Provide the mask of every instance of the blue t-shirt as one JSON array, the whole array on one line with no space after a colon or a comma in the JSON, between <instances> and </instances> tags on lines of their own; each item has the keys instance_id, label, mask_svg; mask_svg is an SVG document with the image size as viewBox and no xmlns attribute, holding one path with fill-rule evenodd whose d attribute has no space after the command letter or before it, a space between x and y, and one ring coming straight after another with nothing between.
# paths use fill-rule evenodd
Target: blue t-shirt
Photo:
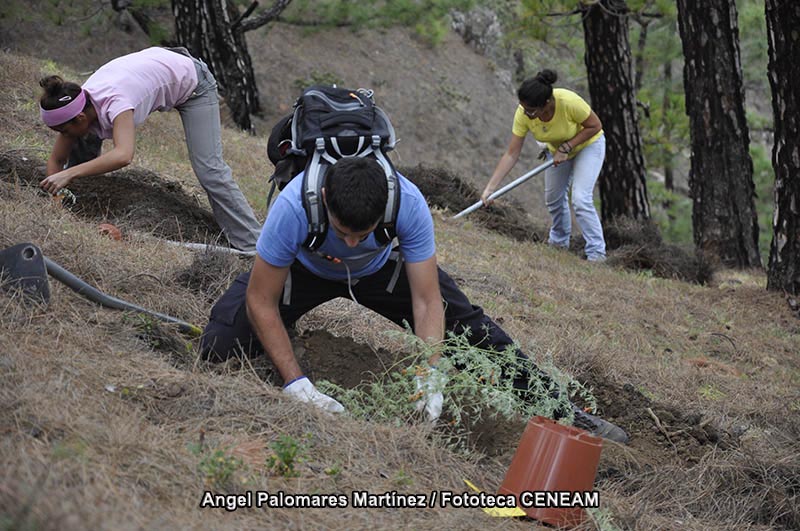
<instances>
[{"instance_id":1,"label":"blue t-shirt","mask_svg":"<svg viewBox=\"0 0 800 531\"><path fill-rule=\"evenodd\" d=\"M275 267L288 267L296 259L313 274L329 280L346 280L348 276L347 267L350 267L350 278L365 277L376 272L387 262L391 249L389 245L382 249L372 233L354 248L349 248L344 241L337 237L329 222L327 235L323 244L317 251L322 254L340 259L343 263L335 263L318 256L302 246L308 235L308 223L301 197L303 178L302 172L293 179L279 195L271 207L257 243L257 252L262 259ZM418 188L404 177L398 174L401 196L396 228L400 251L405 261L412 263L426 260L435 255L433 222L427 203Z\"/></svg>"}]
</instances>

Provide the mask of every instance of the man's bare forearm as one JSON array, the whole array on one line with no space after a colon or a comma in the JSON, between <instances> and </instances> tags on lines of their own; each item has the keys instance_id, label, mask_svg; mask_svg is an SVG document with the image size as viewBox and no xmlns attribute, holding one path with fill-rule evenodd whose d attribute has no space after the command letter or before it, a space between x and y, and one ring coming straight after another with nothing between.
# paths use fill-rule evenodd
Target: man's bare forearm
<instances>
[{"instance_id":1,"label":"man's bare forearm","mask_svg":"<svg viewBox=\"0 0 800 531\"><path fill-rule=\"evenodd\" d=\"M437 299L414 304L415 334L429 344L435 347L433 354L428 361L430 365L435 365L441 356L440 345L444 337L444 311L441 299Z\"/></svg>"},{"instance_id":2,"label":"man's bare forearm","mask_svg":"<svg viewBox=\"0 0 800 531\"><path fill-rule=\"evenodd\" d=\"M257 301L252 301L248 296L247 305L247 314L251 324L265 350L275 365L285 382L288 382L303 375L293 351L292 345L285 327L276 308L265 307Z\"/></svg>"}]
</instances>

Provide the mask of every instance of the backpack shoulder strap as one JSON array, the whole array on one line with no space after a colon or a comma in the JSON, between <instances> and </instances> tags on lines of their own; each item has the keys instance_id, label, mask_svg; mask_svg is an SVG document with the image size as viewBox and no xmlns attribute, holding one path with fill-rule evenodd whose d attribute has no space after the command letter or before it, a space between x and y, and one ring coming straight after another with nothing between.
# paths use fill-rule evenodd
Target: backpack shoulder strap
<instances>
[{"instance_id":1,"label":"backpack shoulder strap","mask_svg":"<svg viewBox=\"0 0 800 531\"><path fill-rule=\"evenodd\" d=\"M377 241L382 245L386 245L392 242L396 236L396 222L400 204L400 185L397 173L391 162L383 153L380 149L374 150L374 156L384 170L387 182L387 186L388 196L383 218L374 232Z\"/></svg>"},{"instance_id":2,"label":"backpack shoulder strap","mask_svg":"<svg viewBox=\"0 0 800 531\"><path fill-rule=\"evenodd\" d=\"M329 166L320 162L320 151L315 151L309 163L306 167L303 178L302 197L302 202L308 222L308 235L302 246L312 251L316 251L323 243L327 234L328 226L328 221L323 202L321 190L324 184L325 175Z\"/></svg>"},{"instance_id":3,"label":"backpack shoulder strap","mask_svg":"<svg viewBox=\"0 0 800 531\"><path fill-rule=\"evenodd\" d=\"M345 155L339 148L337 138L330 138L330 146L336 155L328 154L328 144L324 137L316 138L313 154L306 165L302 191L303 206L308 220L308 235L302 246L314 252L324 243L328 229L327 214L322 200L321 191L324 184L327 168L341 158L352 156L362 157L373 156L383 169L387 184L388 197L383 216L374 232L377 242L381 245L388 245L396 238L396 222L400 204L400 185L396 170L384 152L394 148L396 141L395 132L388 118L382 110L374 106L389 138L383 138L377 134L359 137L355 152ZM289 152L306 153L296 142L298 138L297 130L300 104L298 99L292 123L292 147Z\"/></svg>"}]
</instances>

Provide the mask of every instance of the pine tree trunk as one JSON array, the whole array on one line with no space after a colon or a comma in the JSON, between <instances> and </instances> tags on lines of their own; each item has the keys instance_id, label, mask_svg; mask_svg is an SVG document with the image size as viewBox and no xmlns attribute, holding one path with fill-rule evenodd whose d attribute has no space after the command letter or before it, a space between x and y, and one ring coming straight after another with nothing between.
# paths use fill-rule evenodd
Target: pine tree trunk
<instances>
[{"instance_id":1,"label":"pine tree trunk","mask_svg":"<svg viewBox=\"0 0 800 531\"><path fill-rule=\"evenodd\" d=\"M800 4L795 0L766 0L765 6L769 47L769 58L768 73L771 86L774 116L774 144L772 157L775 174L775 206L772 241L770 251L767 288L774 290L784 290L795 295L800 295L800 93L797 89L800 85L800 33Z\"/></svg>"},{"instance_id":2,"label":"pine tree trunk","mask_svg":"<svg viewBox=\"0 0 800 531\"><path fill-rule=\"evenodd\" d=\"M602 218L605 223L621 216L638 219L650 218L650 210L645 182L646 173L633 84L631 49L628 38L628 11L624 0L601 0L592 4L582 5L586 52L585 56L592 107L602 121L607 143L606 159L599 178Z\"/></svg>"},{"instance_id":3,"label":"pine tree trunk","mask_svg":"<svg viewBox=\"0 0 800 531\"><path fill-rule=\"evenodd\" d=\"M749 151L749 133L744 110L744 95L738 37L737 13L734 0L677 0L679 25L685 59L684 78L686 109L690 123L692 150L689 183L693 201L693 224L694 240L697 247L717 255L726 265L734 267L749 267L762 265L758 249L758 226L754 198L753 166Z\"/></svg>"},{"instance_id":4,"label":"pine tree trunk","mask_svg":"<svg viewBox=\"0 0 800 531\"><path fill-rule=\"evenodd\" d=\"M666 60L663 66L664 82L664 89L662 103L662 125L668 146L664 151L664 178L665 190L674 191L674 167L672 145L672 126L670 122L669 115L672 106L670 97L672 92L672 60Z\"/></svg>"},{"instance_id":5,"label":"pine tree trunk","mask_svg":"<svg viewBox=\"0 0 800 531\"><path fill-rule=\"evenodd\" d=\"M649 29L649 22L643 21L640 25L640 32L638 40L634 63L634 71L635 75L634 80L634 91L637 92L642 88L645 58L645 51Z\"/></svg>"},{"instance_id":6,"label":"pine tree trunk","mask_svg":"<svg viewBox=\"0 0 800 531\"><path fill-rule=\"evenodd\" d=\"M239 16L239 12L230 0L171 0L176 26L176 38L179 44L187 47L193 55L205 61L217 80L221 93L225 98L236 124L243 130L252 131L250 115L260 111L259 96L254 73L243 32L232 26Z\"/></svg>"}]
</instances>

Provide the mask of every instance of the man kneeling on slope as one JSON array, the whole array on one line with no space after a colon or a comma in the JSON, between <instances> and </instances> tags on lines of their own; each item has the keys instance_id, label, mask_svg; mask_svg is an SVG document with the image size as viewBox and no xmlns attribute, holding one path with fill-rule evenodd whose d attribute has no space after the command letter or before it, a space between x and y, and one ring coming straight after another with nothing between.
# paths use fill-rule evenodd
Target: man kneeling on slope
<instances>
[{"instance_id":1,"label":"man kneeling on slope","mask_svg":"<svg viewBox=\"0 0 800 531\"><path fill-rule=\"evenodd\" d=\"M304 376L295 357L287 331L301 316L318 305L338 297L350 298L398 324L409 323L417 336L431 343L442 342L445 328L458 334L471 329L469 340L475 345L500 351L514 346L508 335L477 306L472 305L450 277L436 265L433 221L424 197L415 185L398 174L400 198L395 224L399 247L379 243L373 232L383 218L388 198L388 187L383 168L372 158L343 158L328 169L321 195L327 214L328 227L324 243L314 252L305 247L309 226L302 199L303 181L302 174L293 179L280 194L271 208L257 244L258 254L251 272L240 275L214 306L202 339L201 349L206 360L220 361L243 352L252 355L267 352L285 382L283 391L292 397L332 412L343 412L343 406L333 398L322 393ZM620 442L627 442L627 436L621 428L574 407L575 425L596 435ZM431 420L437 420L442 408L442 394L428 381L422 388L427 391L418 406L423 407ZM515 388L527 388L528 374L515 376ZM436 354L428 362L434 368L438 358ZM518 349L516 355L528 359ZM530 362L531 371L539 370Z\"/></svg>"}]
</instances>

